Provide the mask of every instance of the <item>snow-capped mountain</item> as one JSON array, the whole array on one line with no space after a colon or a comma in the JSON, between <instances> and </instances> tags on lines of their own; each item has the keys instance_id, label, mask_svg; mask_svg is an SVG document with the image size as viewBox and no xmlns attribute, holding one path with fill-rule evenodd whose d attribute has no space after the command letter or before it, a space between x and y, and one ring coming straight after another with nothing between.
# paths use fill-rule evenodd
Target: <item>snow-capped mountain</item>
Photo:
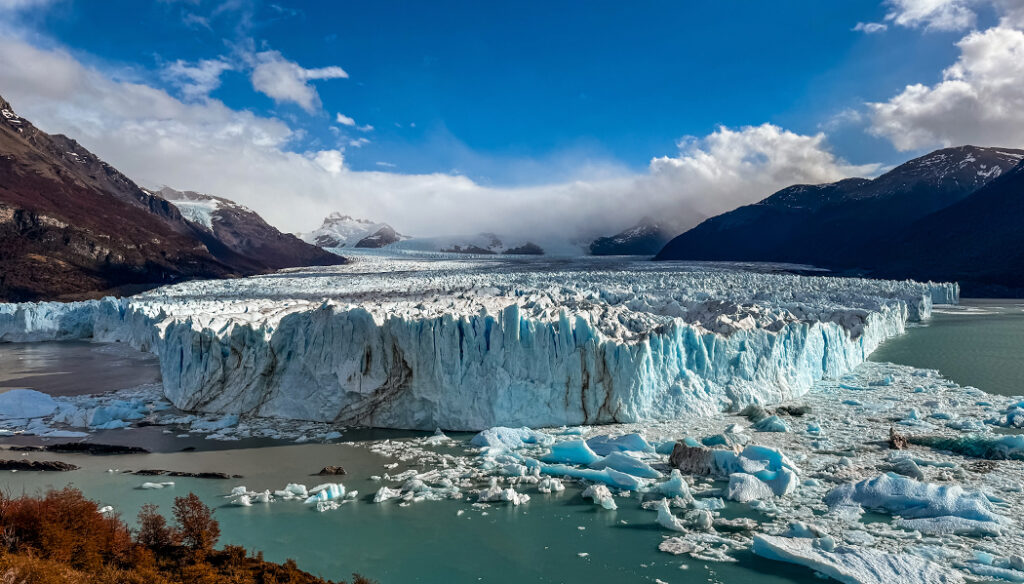
<instances>
[{"instance_id":1,"label":"snow-capped mountain","mask_svg":"<svg viewBox=\"0 0 1024 584\"><path fill-rule=\"evenodd\" d=\"M874 179L849 179L825 185L798 185L786 188L761 201L712 218L672 240L657 255L656 259L767 261L796 262L843 270L869 268L884 260L892 241L920 219L962 201L983 186L1018 165L1024 158L1024 150L963 146L939 150L905 163Z\"/></svg>"},{"instance_id":2,"label":"snow-capped mountain","mask_svg":"<svg viewBox=\"0 0 1024 584\"><path fill-rule=\"evenodd\" d=\"M267 223L253 210L224 198L188 191L178 191L165 186L156 194L170 202L189 220L198 225L213 238L204 237L204 242L218 257L231 255L233 265L249 265L254 271L291 267L340 264L344 262L343 258L302 241L293 235L283 233Z\"/></svg>"},{"instance_id":3,"label":"snow-capped mountain","mask_svg":"<svg viewBox=\"0 0 1024 584\"><path fill-rule=\"evenodd\" d=\"M297 234L299 238L306 242L322 248L380 248L409 238L397 232L390 225L352 217L335 211L325 218L321 226L315 231Z\"/></svg>"},{"instance_id":4,"label":"snow-capped mountain","mask_svg":"<svg viewBox=\"0 0 1024 584\"><path fill-rule=\"evenodd\" d=\"M670 239L680 232L650 218L644 218L635 225L626 230L615 235L595 239L589 246L590 255L645 255L652 256L659 252Z\"/></svg>"}]
</instances>

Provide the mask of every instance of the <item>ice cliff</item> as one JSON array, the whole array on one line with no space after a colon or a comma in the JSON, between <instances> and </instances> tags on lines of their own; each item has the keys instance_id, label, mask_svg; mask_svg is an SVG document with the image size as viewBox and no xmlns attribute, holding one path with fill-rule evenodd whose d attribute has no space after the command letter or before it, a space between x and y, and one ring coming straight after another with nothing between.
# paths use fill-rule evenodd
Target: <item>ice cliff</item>
<instances>
[{"instance_id":1,"label":"ice cliff","mask_svg":"<svg viewBox=\"0 0 1024 584\"><path fill-rule=\"evenodd\" d=\"M159 355L166 396L179 408L192 411L236 413L401 428L474 430L494 426L545 426L673 419L685 413L709 413L756 403L773 403L804 394L817 379L845 375L887 338L902 333L907 322L928 318L933 302L956 302L957 285L797 276L746 266L522 260L430 261L369 256L349 266L305 269L246 279L192 282L161 288L129 299L67 304L0 305L0 341L82 338L124 342Z\"/></svg>"}]
</instances>

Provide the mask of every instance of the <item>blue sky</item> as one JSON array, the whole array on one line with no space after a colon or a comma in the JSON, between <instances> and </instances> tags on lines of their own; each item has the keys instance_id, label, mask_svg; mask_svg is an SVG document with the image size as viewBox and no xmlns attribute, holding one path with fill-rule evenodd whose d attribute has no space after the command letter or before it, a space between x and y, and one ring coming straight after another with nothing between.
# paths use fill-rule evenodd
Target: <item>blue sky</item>
<instances>
[{"instance_id":1,"label":"blue sky","mask_svg":"<svg viewBox=\"0 0 1024 584\"><path fill-rule=\"evenodd\" d=\"M825 170L806 179L875 171L962 137L933 120L909 119L920 112L900 102L909 87L920 83L937 101L946 70L966 56L959 42L974 32L1006 30L1016 33L1014 0L786 0L775 2L733 0L662 2L265 2L258 0L104 0L0 0L16 23L0 30L13 43L8 56L32 49L33 58L58 58L116 87L141 86L166 93L189 112L132 118L131 128L145 125L169 140L168 118L183 128L201 117L203 131L223 138L208 117L223 114L226 128L251 123L254 135L271 134L274 150L324 162L336 155L337 165L320 164L329 171L466 177L476 189L516 189L651 176L659 158L688 161L714 147L708 140L722 128L737 130L768 124L801 137L823 137L813 148L826 153ZM87 146L157 183L172 179L96 130L94 122L117 113L56 95L56 84L0 72L0 91L44 128L79 133ZM779 184L767 180L760 191L744 182L744 197L719 195L719 205L688 205L696 218L766 195ZM332 205L376 211L356 185L339 183L341 200ZM384 184L380 198L399 206L396 193L414 189L403 182ZM1012 51L1009 36L985 51ZM360 187L387 179L359 174ZM270 205L256 197L248 203L267 213ZM219 182L199 180L197 187L224 188ZM256 80L261 65L268 65L262 82ZM305 78L279 79L288 71ZM857 23L876 23L868 33ZM963 140L987 139L967 132ZM868 104L891 104L890 112Z\"/></svg>"},{"instance_id":2,"label":"blue sky","mask_svg":"<svg viewBox=\"0 0 1024 584\"><path fill-rule=\"evenodd\" d=\"M610 158L636 170L672 148L681 135L705 135L721 124L732 126L773 122L802 133L812 133L833 115L862 101L883 99L909 82L934 80L955 54L956 33L924 35L908 30L886 35L865 35L851 30L857 22L882 20L886 9L874 0L758 2L736 1L628 3L616 2L440 2L313 2L241 3L234 9L197 3L106 0L102 2L67 2L46 11L41 29L85 56L175 92L157 73L167 61L217 58L246 43L276 50L306 68L340 65L350 78L315 82L324 110L311 116L292 103L279 104L255 91L244 73L225 72L221 86L210 94L230 106L290 118L310 135L292 146L297 149L332 145L339 140L328 130L330 120L338 111L374 128L372 133L345 132L372 141L358 150L349 147L347 161L355 168L370 168L383 161L404 172L456 171L499 184L549 180L550 176L518 176L533 171L525 161L550 159L542 171L556 174L563 158ZM876 161L885 140L850 138L833 146L854 162ZM527 167L520 172L501 163L508 158ZM905 158L888 147L886 162ZM190 19L189 14L205 19L209 28Z\"/></svg>"}]
</instances>

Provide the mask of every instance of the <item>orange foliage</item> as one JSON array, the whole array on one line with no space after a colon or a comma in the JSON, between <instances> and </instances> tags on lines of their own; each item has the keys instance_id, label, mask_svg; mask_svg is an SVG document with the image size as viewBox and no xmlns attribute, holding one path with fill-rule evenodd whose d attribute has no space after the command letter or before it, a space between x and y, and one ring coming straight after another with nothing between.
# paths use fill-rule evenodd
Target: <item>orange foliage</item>
<instances>
[{"instance_id":1,"label":"orange foliage","mask_svg":"<svg viewBox=\"0 0 1024 584\"><path fill-rule=\"evenodd\" d=\"M175 525L169 527L154 505L145 505L139 514L140 529L133 540L129 527L117 516L99 513L97 505L75 488L47 492L43 497L8 497L0 494L0 582L29 584L333 584L300 570L292 560L277 564L264 561L260 553L251 556L242 546L228 546L218 551L215 547L220 531L212 511L193 494L176 499L174 506ZM373 584L355 574L353 584Z\"/></svg>"}]
</instances>

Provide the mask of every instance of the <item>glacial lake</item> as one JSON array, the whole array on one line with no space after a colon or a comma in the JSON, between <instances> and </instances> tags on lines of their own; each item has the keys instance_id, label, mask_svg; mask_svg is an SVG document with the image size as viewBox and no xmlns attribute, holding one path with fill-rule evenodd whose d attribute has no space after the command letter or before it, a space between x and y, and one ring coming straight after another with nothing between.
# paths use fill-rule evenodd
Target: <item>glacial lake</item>
<instances>
[{"instance_id":1,"label":"glacial lake","mask_svg":"<svg viewBox=\"0 0 1024 584\"><path fill-rule=\"evenodd\" d=\"M1024 395L1024 300L966 299L957 307L938 306L929 321L908 327L906 334L886 341L871 356L871 361L890 362L922 368L937 369L942 375L963 386L973 386L992 394L1013 396Z\"/></svg>"},{"instance_id":2,"label":"glacial lake","mask_svg":"<svg viewBox=\"0 0 1024 584\"><path fill-rule=\"evenodd\" d=\"M748 552L736 554L739 563L711 563L660 552L657 547L667 532L655 524L655 513L622 498L617 511L606 511L582 498L580 490L570 486L561 494L541 495L530 489L532 500L518 507L495 504L480 510L463 501L418 502L404 507L394 502L374 504L369 500L381 484L370 476L400 472L408 467L383 468L393 461L358 445L361 440L410 437L416 432L348 431L342 439L356 444L295 444L258 440L213 443L198 436L178 438L155 427L101 432L93 441L141 445L156 451L149 455L105 456L8 452L4 456L64 460L83 467L72 473L0 472L0 489L13 495L72 485L131 520L143 503L157 503L166 513L175 497L193 491L216 510L222 529L222 541L260 550L271 560L295 559L303 569L337 580L357 571L384 584L468 582L515 584L530 582L588 582L597 584L630 582L821 583L807 568L764 560ZM1019 383L1024 377L1024 304L1014 301L965 301L962 308L941 308L928 323L910 328L905 336L886 342L871 359L937 369L957 382L1001 394L1022 394ZM85 343L0 344L0 387L29 386L56 393L79 393L123 386L127 378L151 382L155 362ZM224 497L237 484L256 491L280 489L292 481L312 486L331 478L310 476L323 466L339 464L349 471L340 481L361 493L357 502L323 514L295 501L242 507L229 505ZM107 471L143 468L227 472L244 476L235 480L167 479ZM146 481L175 480L174 487L157 490L138 489ZM751 513L732 503L722 514L728 518ZM3 444L24 443L27 438L4 438Z\"/></svg>"}]
</instances>

